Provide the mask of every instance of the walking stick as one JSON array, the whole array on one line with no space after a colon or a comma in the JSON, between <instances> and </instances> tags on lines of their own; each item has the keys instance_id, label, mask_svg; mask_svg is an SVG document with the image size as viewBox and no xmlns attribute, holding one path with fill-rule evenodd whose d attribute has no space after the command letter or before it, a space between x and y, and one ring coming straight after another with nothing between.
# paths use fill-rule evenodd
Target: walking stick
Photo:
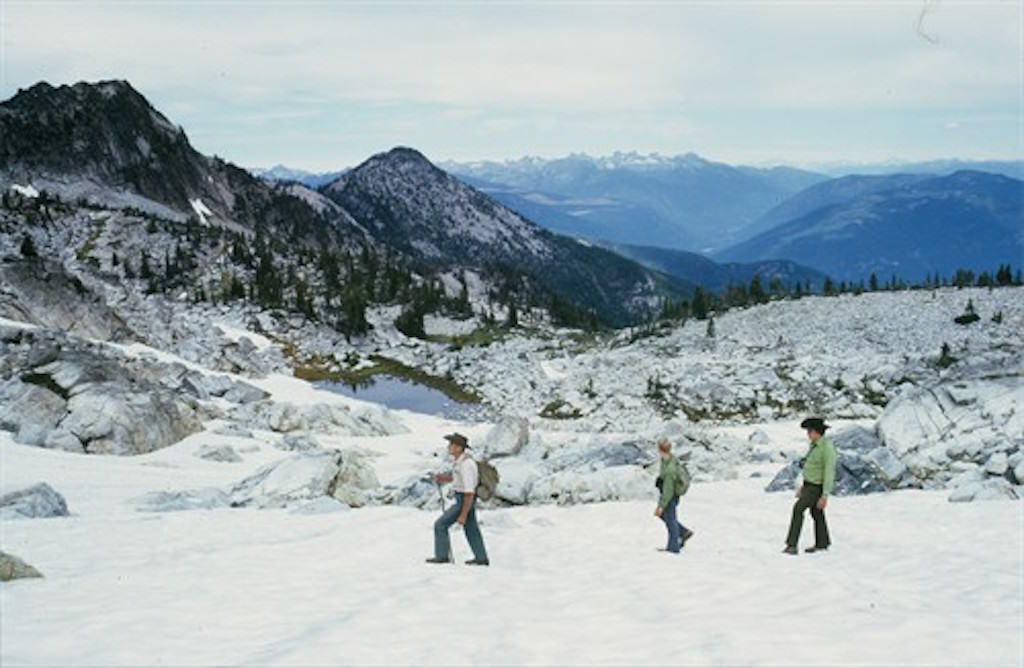
<instances>
[{"instance_id":1,"label":"walking stick","mask_svg":"<svg viewBox=\"0 0 1024 668\"><path fill-rule=\"evenodd\" d=\"M442 513L444 513L446 509L445 504L441 483L435 478L435 483L437 487L439 493L439 497L441 505ZM449 543L449 552L448 559L449 563L454 563L453 548Z\"/></svg>"}]
</instances>

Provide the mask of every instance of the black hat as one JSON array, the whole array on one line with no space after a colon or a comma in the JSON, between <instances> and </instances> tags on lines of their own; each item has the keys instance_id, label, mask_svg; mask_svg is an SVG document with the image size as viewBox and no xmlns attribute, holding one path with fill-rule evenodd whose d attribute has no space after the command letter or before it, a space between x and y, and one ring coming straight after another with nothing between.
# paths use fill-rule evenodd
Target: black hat
<instances>
[{"instance_id":1,"label":"black hat","mask_svg":"<svg viewBox=\"0 0 1024 668\"><path fill-rule=\"evenodd\" d=\"M468 439L464 436L456 432L444 436L444 440L455 443L464 449L469 447L468 443Z\"/></svg>"},{"instance_id":2,"label":"black hat","mask_svg":"<svg viewBox=\"0 0 1024 668\"><path fill-rule=\"evenodd\" d=\"M800 427L806 430L812 430L820 434L824 434L829 427L822 418L812 417L801 421Z\"/></svg>"}]
</instances>

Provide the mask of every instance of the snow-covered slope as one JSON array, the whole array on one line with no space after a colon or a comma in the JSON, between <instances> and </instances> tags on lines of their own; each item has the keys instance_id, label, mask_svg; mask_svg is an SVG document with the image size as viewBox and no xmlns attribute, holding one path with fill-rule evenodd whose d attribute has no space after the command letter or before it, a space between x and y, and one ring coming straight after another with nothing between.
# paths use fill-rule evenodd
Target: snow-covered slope
<instances>
[{"instance_id":1,"label":"snow-covered slope","mask_svg":"<svg viewBox=\"0 0 1024 668\"><path fill-rule=\"evenodd\" d=\"M246 455L245 464L214 463L192 457L193 442L132 459L77 456L16 445L0 434L5 485L48 479L67 496L71 517L4 521L0 547L36 566L45 578L1 584L0 662L6 665L204 665L217 664L276 665L781 665L839 662L861 665L1018 665L1022 658L1019 637L1022 605L1019 545L1023 539L1020 503L949 504L942 493L916 491L834 500L828 509L835 546L828 554L791 558L779 553L792 499L789 495L765 495L757 478L694 486L683 504L681 519L697 533L679 557L654 551L664 542L664 528L652 515L653 501L484 511L480 518L492 565L487 569L463 567L469 552L461 535L452 535L458 566L426 565L436 511L389 507L307 514L283 510L222 509L158 513L136 512L133 498L180 482L222 484L267 458L267 450ZM455 627L461 630L459 643L446 642ZM807 614L823 618L809 627Z\"/></svg>"}]
</instances>

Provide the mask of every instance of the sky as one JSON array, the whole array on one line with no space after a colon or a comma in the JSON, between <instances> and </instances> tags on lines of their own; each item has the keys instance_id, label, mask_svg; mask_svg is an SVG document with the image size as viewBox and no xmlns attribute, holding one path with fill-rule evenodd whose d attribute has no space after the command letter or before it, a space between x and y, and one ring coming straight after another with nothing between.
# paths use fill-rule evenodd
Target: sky
<instances>
[{"instance_id":1,"label":"sky","mask_svg":"<svg viewBox=\"0 0 1024 668\"><path fill-rule=\"evenodd\" d=\"M557 157L578 151L599 156L622 150L672 155L690 152L733 164L818 166L830 163L941 159L1023 159L1024 149L1024 1L742 2L259 2L69 2L0 0L0 99L43 80L55 85L107 79L126 79L175 123L184 127L195 148L247 167L287 166L320 172L355 165L371 155L399 145L416 147L434 161Z\"/></svg>"}]
</instances>

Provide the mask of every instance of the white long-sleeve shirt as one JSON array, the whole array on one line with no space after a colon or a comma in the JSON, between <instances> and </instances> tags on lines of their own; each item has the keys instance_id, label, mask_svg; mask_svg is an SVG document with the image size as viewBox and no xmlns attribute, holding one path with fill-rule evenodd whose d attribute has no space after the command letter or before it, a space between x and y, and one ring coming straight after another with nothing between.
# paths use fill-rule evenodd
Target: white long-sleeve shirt
<instances>
[{"instance_id":1,"label":"white long-sleeve shirt","mask_svg":"<svg viewBox=\"0 0 1024 668\"><path fill-rule=\"evenodd\" d=\"M478 469L475 461L464 451L457 460L456 459L453 471L453 490L456 492L475 494L479 479Z\"/></svg>"}]
</instances>

